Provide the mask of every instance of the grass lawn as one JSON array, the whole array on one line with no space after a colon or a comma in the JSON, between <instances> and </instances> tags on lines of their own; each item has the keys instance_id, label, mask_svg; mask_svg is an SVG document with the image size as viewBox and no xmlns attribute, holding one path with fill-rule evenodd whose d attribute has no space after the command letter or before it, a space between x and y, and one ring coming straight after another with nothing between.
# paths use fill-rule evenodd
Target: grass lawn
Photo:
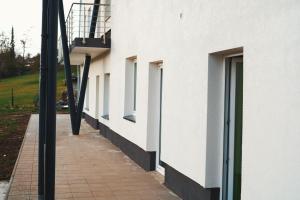
<instances>
[{"instance_id":1,"label":"grass lawn","mask_svg":"<svg viewBox=\"0 0 300 200\"><path fill-rule=\"evenodd\" d=\"M34 100L38 97L39 87L39 75L38 73L36 74L32 74L19 76L5 79L0 79L0 112L3 111L4 113L11 104L11 98L12 88L14 92L14 105L18 107L23 107L28 109L33 108L34 104ZM59 70L57 76L57 98L60 98L62 91L65 90L64 79L64 72L63 70Z\"/></svg>"},{"instance_id":2,"label":"grass lawn","mask_svg":"<svg viewBox=\"0 0 300 200\"><path fill-rule=\"evenodd\" d=\"M39 74L37 73L33 74L19 76L5 79L0 79L0 180L6 180L10 178L13 169L17 158L20 146L21 146L28 122L31 113L38 112L34 105L34 101L38 99L39 85ZM57 99L60 99L62 91L66 90L64 83L64 73L63 69L60 69L57 74ZM14 107L11 106L11 91L13 87L14 93Z\"/></svg>"}]
</instances>

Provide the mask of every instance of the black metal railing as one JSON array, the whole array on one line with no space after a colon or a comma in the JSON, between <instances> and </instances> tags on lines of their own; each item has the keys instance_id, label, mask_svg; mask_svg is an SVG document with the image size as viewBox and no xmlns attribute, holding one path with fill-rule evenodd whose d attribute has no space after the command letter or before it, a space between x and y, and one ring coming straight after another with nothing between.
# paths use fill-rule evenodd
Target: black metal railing
<instances>
[{"instance_id":1,"label":"black metal railing","mask_svg":"<svg viewBox=\"0 0 300 200\"><path fill-rule=\"evenodd\" d=\"M103 4L81 3L73 3L66 19L66 24L68 40L68 44L71 45L73 40L76 38L83 38L83 42L85 42L85 38L88 38L90 32L92 19L92 15L93 7L95 6L99 6L99 12L97 17L96 18L96 25L94 35L95 33L95 38L99 38L103 37L104 39L104 44L106 41L106 37L105 33L111 28L110 26L111 12L110 5L108 4Z\"/></svg>"},{"instance_id":2,"label":"black metal railing","mask_svg":"<svg viewBox=\"0 0 300 200\"><path fill-rule=\"evenodd\" d=\"M82 43L84 44L89 36L92 24L95 24L94 38L102 38L104 44L108 42L109 38L107 38L107 33L111 28L111 8L110 4L104 4L82 3L73 3L68 13L66 20L66 29L68 41L68 46L70 47L75 38L82 38ZM94 6L99 6L98 16L94 18L96 19L96 23L91 23L93 19L93 11ZM58 42L59 58L61 60L63 56L62 54L61 37L60 37Z\"/></svg>"}]
</instances>

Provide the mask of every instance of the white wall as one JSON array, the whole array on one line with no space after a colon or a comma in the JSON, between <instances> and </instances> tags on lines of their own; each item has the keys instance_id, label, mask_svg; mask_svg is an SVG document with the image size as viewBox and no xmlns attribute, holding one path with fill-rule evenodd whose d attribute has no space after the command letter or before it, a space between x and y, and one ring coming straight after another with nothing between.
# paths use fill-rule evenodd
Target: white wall
<instances>
[{"instance_id":1,"label":"white wall","mask_svg":"<svg viewBox=\"0 0 300 200\"><path fill-rule=\"evenodd\" d=\"M242 190L242 200L263 200L300 199L300 194L297 190L300 186L300 160L299 156L300 134L299 128L300 98L300 55L300 0L280 0L276 1L266 0L257 1L247 0L242 1L234 0L221 1L217 0L163 0L142 1L138 0L113 0L112 5L112 45L111 52L103 58L93 62L90 73L90 92L97 73L100 77L100 85L103 85L103 73L111 72L110 121L99 118L102 123L109 125L113 130L135 143L145 150L152 150L151 145L147 144L148 89L149 63L158 60L164 60L164 78L162 114L162 160L179 171L205 187L220 187L222 171L222 118L215 113L222 114L222 99L213 100L218 105L214 114L208 113L214 105L209 100L215 96L222 98L222 94L209 91L215 88L222 92L222 80L216 79L224 77L222 69L209 69L209 55L215 52L240 47L244 48L244 88ZM137 99L136 124L122 119L124 112L125 62L126 58L134 55L138 56ZM215 149L207 144L216 137L218 145ZM89 114L94 117L93 104L91 100ZM217 80L218 86L208 86ZM217 125L213 129L214 119ZM210 73L215 74L209 78Z\"/></svg>"}]
</instances>

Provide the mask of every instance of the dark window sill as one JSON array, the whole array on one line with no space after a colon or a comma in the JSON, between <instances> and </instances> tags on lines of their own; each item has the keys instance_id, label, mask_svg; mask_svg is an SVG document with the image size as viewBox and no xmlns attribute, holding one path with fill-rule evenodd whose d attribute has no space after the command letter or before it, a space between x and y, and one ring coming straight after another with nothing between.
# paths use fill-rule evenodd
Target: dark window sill
<instances>
[{"instance_id":1,"label":"dark window sill","mask_svg":"<svg viewBox=\"0 0 300 200\"><path fill-rule=\"evenodd\" d=\"M101 117L107 120L109 120L109 115L104 115Z\"/></svg>"},{"instance_id":2,"label":"dark window sill","mask_svg":"<svg viewBox=\"0 0 300 200\"><path fill-rule=\"evenodd\" d=\"M134 115L127 115L129 116L125 116L122 118L131 122L136 123L136 116Z\"/></svg>"}]
</instances>

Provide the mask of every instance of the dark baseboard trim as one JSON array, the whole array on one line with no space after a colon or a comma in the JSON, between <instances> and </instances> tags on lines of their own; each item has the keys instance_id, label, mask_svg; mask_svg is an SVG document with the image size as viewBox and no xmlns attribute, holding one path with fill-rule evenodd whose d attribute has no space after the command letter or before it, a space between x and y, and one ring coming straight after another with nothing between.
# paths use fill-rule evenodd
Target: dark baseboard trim
<instances>
[{"instance_id":1,"label":"dark baseboard trim","mask_svg":"<svg viewBox=\"0 0 300 200\"><path fill-rule=\"evenodd\" d=\"M95 119L87 114L85 113L83 113L83 117L87 123L95 129L99 129L99 124L97 119Z\"/></svg>"},{"instance_id":2,"label":"dark baseboard trim","mask_svg":"<svg viewBox=\"0 0 300 200\"><path fill-rule=\"evenodd\" d=\"M147 171L151 171L155 170L156 152L149 152L144 150L135 144L118 134L105 125L100 122L99 123L100 134L108 139L115 145L120 148L123 152L140 166L145 170Z\"/></svg>"},{"instance_id":3,"label":"dark baseboard trim","mask_svg":"<svg viewBox=\"0 0 300 200\"><path fill-rule=\"evenodd\" d=\"M106 138L108 138L109 132L109 127L108 127L100 122L99 123L99 133Z\"/></svg>"},{"instance_id":4,"label":"dark baseboard trim","mask_svg":"<svg viewBox=\"0 0 300 200\"><path fill-rule=\"evenodd\" d=\"M181 198L185 200L219 200L220 190L219 188L204 188L199 184L194 181L181 173L164 162L163 162L165 170L165 185L175 193Z\"/></svg>"}]
</instances>

